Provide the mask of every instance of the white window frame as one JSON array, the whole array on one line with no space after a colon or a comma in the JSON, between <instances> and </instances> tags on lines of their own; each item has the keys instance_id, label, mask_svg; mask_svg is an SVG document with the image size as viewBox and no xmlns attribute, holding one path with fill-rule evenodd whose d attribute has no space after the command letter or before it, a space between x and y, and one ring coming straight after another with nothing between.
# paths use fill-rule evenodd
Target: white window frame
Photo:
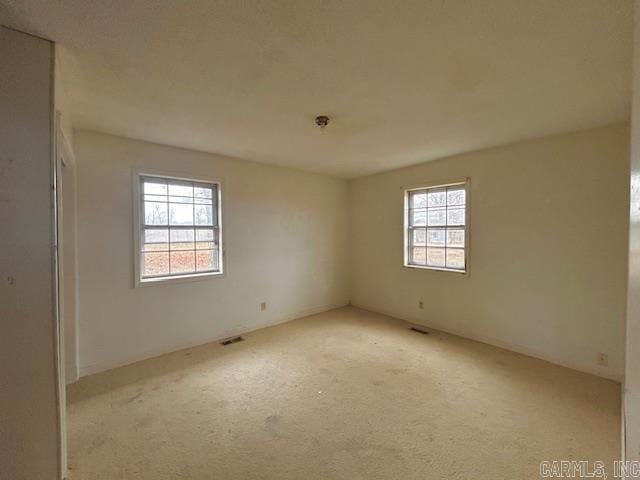
<instances>
[{"instance_id":1,"label":"white window frame","mask_svg":"<svg viewBox=\"0 0 640 480\"><path fill-rule=\"evenodd\" d=\"M133 224L134 266L134 287L139 287L172 283L177 283L225 277L226 248L223 224L224 183L223 178L199 177L193 177L171 172L147 169L134 169L132 177L133 183ZM151 278L142 278L141 261L141 235L142 229L141 220L143 216L143 200L140 185L141 178L145 176L163 178L174 180L213 184L217 185L217 208L219 237L219 271L166 276Z\"/></svg>"},{"instance_id":2,"label":"white window frame","mask_svg":"<svg viewBox=\"0 0 640 480\"><path fill-rule=\"evenodd\" d=\"M464 178L444 181L424 183L402 187L404 200L403 243L403 267L409 269L426 270L455 273L466 276L469 272L469 250L470 228L470 179L466 177ZM465 186L465 223L464 227L465 233L464 254L465 262L465 266L464 270L452 268L413 264L409 262L410 256L410 247L409 230L410 194L415 191L442 188L450 187L453 186Z\"/></svg>"}]
</instances>

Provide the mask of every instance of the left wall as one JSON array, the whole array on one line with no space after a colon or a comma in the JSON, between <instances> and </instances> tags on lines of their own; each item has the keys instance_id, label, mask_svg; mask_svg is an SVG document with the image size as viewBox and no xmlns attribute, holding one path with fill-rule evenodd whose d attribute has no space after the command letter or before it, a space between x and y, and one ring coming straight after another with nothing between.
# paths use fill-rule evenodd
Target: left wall
<instances>
[{"instance_id":1,"label":"left wall","mask_svg":"<svg viewBox=\"0 0 640 480\"><path fill-rule=\"evenodd\" d=\"M92 132L75 131L74 142L78 179L78 233L79 263L79 359L81 376L131 362L348 304L347 257L347 182L340 179ZM133 206L132 175L135 168L158 170L194 178L223 178L223 225L225 240L225 276L194 281L139 287L134 286ZM260 302L267 302L266 312L260 309Z\"/></svg>"},{"instance_id":2,"label":"left wall","mask_svg":"<svg viewBox=\"0 0 640 480\"><path fill-rule=\"evenodd\" d=\"M56 356L56 324L54 310L53 218L52 214L53 46L51 42L19 32L0 27L0 223L0 340L0 478L16 480L47 480L59 478L61 471Z\"/></svg>"}]
</instances>

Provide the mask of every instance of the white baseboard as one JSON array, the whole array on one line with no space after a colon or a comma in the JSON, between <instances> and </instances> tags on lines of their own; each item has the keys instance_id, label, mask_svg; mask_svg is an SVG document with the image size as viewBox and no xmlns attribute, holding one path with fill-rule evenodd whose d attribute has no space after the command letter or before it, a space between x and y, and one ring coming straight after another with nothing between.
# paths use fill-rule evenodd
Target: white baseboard
<instances>
[{"instance_id":1,"label":"white baseboard","mask_svg":"<svg viewBox=\"0 0 640 480\"><path fill-rule=\"evenodd\" d=\"M587 366L570 362L550 355L546 352L533 348L501 340L493 337L487 336L463 329L458 329L440 325L433 322L418 320L414 318L405 317L392 312L375 309L353 303L353 306L360 309L387 316L400 319L413 324L417 324L446 333L480 342L539 359L564 367L605 378L622 383L624 376L613 372L608 372Z\"/></svg>"},{"instance_id":2,"label":"white baseboard","mask_svg":"<svg viewBox=\"0 0 640 480\"><path fill-rule=\"evenodd\" d=\"M285 315L276 319L249 326L242 326L219 333L207 338L193 342L177 344L161 348L147 350L130 356L109 362L91 364L80 367L79 373L80 377L91 375L138 362L166 354L207 344L220 341L227 338L244 334L264 328L284 323L304 317L347 306L347 303L340 303L311 308L294 313Z\"/></svg>"}]
</instances>

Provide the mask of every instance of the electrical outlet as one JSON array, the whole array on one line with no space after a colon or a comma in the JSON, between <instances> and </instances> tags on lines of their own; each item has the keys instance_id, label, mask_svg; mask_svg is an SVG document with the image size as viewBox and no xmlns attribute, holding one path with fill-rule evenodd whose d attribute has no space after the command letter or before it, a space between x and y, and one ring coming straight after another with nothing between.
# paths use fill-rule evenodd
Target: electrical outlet
<instances>
[{"instance_id":1,"label":"electrical outlet","mask_svg":"<svg viewBox=\"0 0 640 480\"><path fill-rule=\"evenodd\" d=\"M424 309L424 304L422 300L421 299L418 303L419 310L420 309Z\"/></svg>"},{"instance_id":2,"label":"electrical outlet","mask_svg":"<svg viewBox=\"0 0 640 480\"><path fill-rule=\"evenodd\" d=\"M260 310L263 311L265 311L267 308L267 303L265 302L261 302L260 306Z\"/></svg>"},{"instance_id":3,"label":"electrical outlet","mask_svg":"<svg viewBox=\"0 0 640 480\"><path fill-rule=\"evenodd\" d=\"M601 366L608 366L608 355L604 353L598 353L597 358L597 364Z\"/></svg>"}]
</instances>

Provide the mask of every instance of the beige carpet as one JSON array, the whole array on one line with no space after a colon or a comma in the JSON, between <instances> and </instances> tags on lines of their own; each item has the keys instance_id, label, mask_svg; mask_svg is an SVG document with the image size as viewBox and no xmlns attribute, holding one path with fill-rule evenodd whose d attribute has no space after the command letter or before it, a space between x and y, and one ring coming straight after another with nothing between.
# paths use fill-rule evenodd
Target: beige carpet
<instances>
[{"instance_id":1,"label":"beige carpet","mask_svg":"<svg viewBox=\"0 0 640 480\"><path fill-rule=\"evenodd\" d=\"M472 479L476 480L537 479L540 460L581 459L611 461L619 456L620 384L468 340L436 332L426 336L408 330L404 322L349 307L250 333L243 342L224 347L213 344L182 351L89 377L69 388L68 428L71 480L160 479L282 480L289 479Z\"/></svg>"}]
</instances>

